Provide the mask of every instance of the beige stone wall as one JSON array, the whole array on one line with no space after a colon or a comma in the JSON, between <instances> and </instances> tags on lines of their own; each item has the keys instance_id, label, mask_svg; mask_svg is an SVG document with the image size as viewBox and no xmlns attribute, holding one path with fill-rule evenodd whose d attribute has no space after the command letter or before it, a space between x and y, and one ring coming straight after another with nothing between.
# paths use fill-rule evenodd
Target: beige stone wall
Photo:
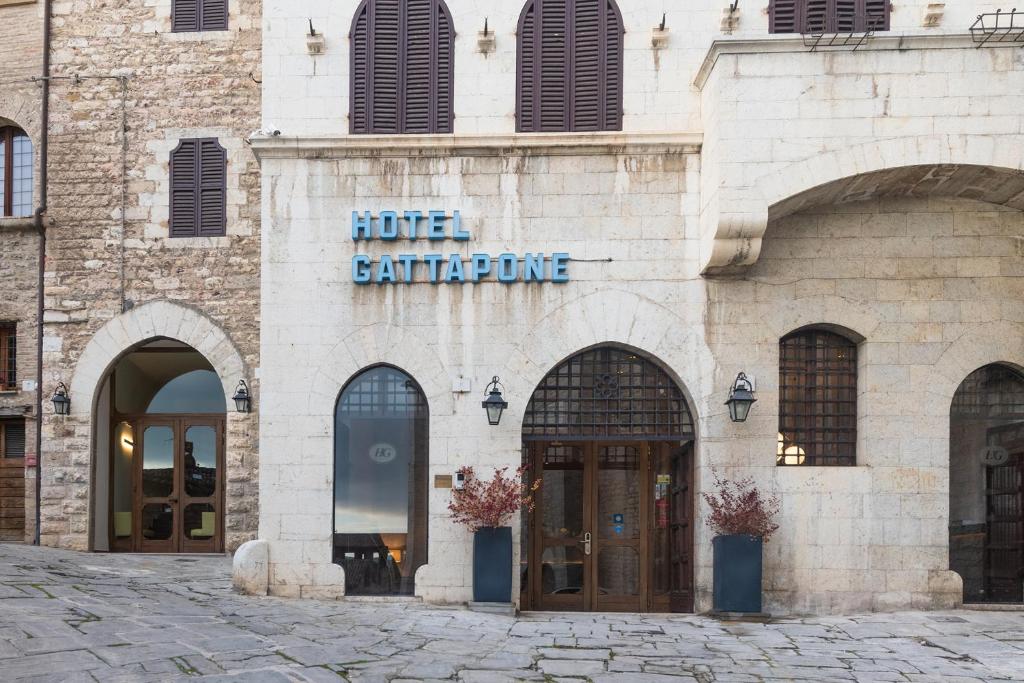
<instances>
[{"instance_id":1,"label":"beige stone wall","mask_svg":"<svg viewBox=\"0 0 1024 683\"><path fill-rule=\"evenodd\" d=\"M53 222L47 267L45 379L48 393L58 380L70 383L74 414L67 419L48 418L45 437L43 543L81 549L89 547L92 431L90 398L115 357L146 338L109 332L129 325L122 311L141 310L140 334L171 336L198 345L232 388L243 377L255 386L259 347L259 169L244 139L260 125L260 2L249 0L232 1L228 32L170 34L170 2L100 4L71 0L54 2L53 83L51 124L50 215ZM215 136L228 151L227 237L169 240L168 236L168 156L179 138ZM256 482L258 470L256 417L230 416L227 439L226 539L229 550L255 535L257 520ZM195 339L194 315L218 333ZM101 328L104 353L82 355ZM146 307L150 302L174 302L177 306ZM224 361L237 355L240 365Z\"/></svg>"},{"instance_id":2,"label":"beige stone wall","mask_svg":"<svg viewBox=\"0 0 1024 683\"><path fill-rule=\"evenodd\" d=\"M770 224L760 261L742 279L709 281L708 342L726 375L742 370L756 375L759 400L748 423L723 435L706 435L703 458L732 474L752 475L782 498L781 532L766 548L766 586L770 610L829 612L915 607L930 608L952 605L960 599L960 579L948 570L949 487L968 484L949 480L949 407L956 388L971 371L991 362L1023 363L1024 352L1024 266L1019 235L1024 234L1024 213L966 200L922 199L875 201L806 210ZM866 338L859 346L858 464L855 468L775 467L778 402L778 339L792 330L815 322L843 326Z\"/></svg>"}]
</instances>

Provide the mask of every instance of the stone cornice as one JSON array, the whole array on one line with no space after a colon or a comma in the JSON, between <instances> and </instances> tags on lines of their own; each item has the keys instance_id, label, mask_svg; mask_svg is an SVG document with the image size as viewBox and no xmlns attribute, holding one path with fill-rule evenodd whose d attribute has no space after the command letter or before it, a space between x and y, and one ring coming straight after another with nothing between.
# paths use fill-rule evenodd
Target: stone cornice
<instances>
[{"instance_id":1,"label":"stone cornice","mask_svg":"<svg viewBox=\"0 0 1024 683\"><path fill-rule=\"evenodd\" d=\"M698 89L702 89L713 71L719 57L725 55L731 55L777 53L799 53L812 54L811 48L805 45L803 36L786 35L754 38L720 38L712 42L693 83ZM919 49L973 49L977 47L969 33L952 33L902 34L887 32L882 34L875 34L855 51L860 52L868 52ZM821 54L839 52L851 52L853 48L829 48L817 50L814 54Z\"/></svg>"},{"instance_id":2,"label":"stone cornice","mask_svg":"<svg viewBox=\"0 0 1024 683\"><path fill-rule=\"evenodd\" d=\"M312 136L254 136L250 140L253 151L259 159L274 158L338 159L357 157L425 157L474 156L517 156L595 154L698 154L702 144L702 134L690 132L653 133L643 132L599 132L595 133L539 133L496 135L358 135L322 137Z\"/></svg>"}]
</instances>

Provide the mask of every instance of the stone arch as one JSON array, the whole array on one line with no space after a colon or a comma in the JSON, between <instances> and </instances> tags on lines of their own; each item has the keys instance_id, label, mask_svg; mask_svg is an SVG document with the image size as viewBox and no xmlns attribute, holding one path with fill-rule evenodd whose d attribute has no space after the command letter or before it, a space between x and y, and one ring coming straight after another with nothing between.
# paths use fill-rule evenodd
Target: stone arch
<instances>
[{"instance_id":1,"label":"stone arch","mask_svg":"<svg viewBox=\"0 0 1024 683\"><path fill-rule=\"evenodd\" d=\"M978 188L970 198L1024 209L1024 188L1005 197L1005 181L1024 183L1024 144L1012 144L1007 140L998 141L991 136L950 134L887 139L837 149L789 164L773 167L754 181L753 186L742 190L733 190L719 199L720 208L717 214L704 216L705 225L710 221L710 242L704 245L704 272L709 274L728 272L751 265L758 260L769 221L805 207L807 194L817 190L823 191L836 183L887 172L901 173L903 169L918 169L925 179L932 168L975 167L990 170L995 180L990 187ZM950 190L939 182L931 196L942 196ZM880 178L891 183L893 178ZM880 190L875 196L885 195Z\"/></svg>"},{"instance_id":2,"label":"stone arch","mask_svg":"<svg viewBox=\"0 0 1024 683\"><path fill-rule=\"evenodd\" d=\"M944 351L934 366L933 380L927 390L934 398L936 416L947 416L957 390L965 379L976 370L989 365L1003 365L1024 373L1024 324L1000 321L978 324L968 329Z\"/></svg>"},{"instance_id":3,"label":"stone arch","mask_svg":"<svg viewBox=\"0 0 1024 683\"><path fill-rule=\"evenodd\" d=\"M76 365L69 388L72 396L71 416L90 420L102 381L120 357L141 344L157 338L169 338L191 346L208 360L220 377L228 404L239 379L246 378L247 368L237 348L223 330L204 314L192 308L167 301L158 301L141 305L109 321L95 333L83 351Z\"/></svg>"},{"instance_id":4,"label":"stone arch","mask_svg":"<svg viewBox=\"0 0 1024 683\"><path fill-rule=\"evenodd\" d=\"M762 320L772 336L764 341L770 343L803 328L814 327L825 329L833 329L859 344L864 341L870 341L872 334L879 326L881 322L876 311L869 306L851 299L837 296L823 296L781 302L768 311Z\"/></svg>"},{"instance_id":5,"label":"stone arch","mask_svg":"<svg viewBox=\"0 0 1024 683\"><path fill-rule=\"evenodd\" d=\"M0 95L0 125L11 125L20 128L26 132L32 141L34 149L38 147L41 138L40 105L38 97L31 98L25 93L14 90L9 90Z\"/></svg>"}]
</instances>

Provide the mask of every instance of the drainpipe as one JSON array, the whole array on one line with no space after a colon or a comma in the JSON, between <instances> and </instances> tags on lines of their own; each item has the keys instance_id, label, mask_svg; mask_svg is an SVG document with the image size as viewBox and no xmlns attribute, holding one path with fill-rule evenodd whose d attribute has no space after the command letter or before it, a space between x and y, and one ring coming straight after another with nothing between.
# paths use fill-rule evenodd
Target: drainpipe
<instances>
[{"instance_id":1,"label":"drainpipe","mask_svg":"<svg viewBox=\"0 0 1024 683\"><path fill-rule=\"evenodd\" d=\"M51 26L52 0L45 0L44 5L42 87L40 139L40 200L35 213L35 226L38 232L39 240L37 289L36 360L36 422L35 524L34 545L40 545L41 533L41 497L43 398L43 344L44 288L46 265L46 229L44 217L47 209L48 185L48 138L49 116Z\"/></svg>"}]
</instances>

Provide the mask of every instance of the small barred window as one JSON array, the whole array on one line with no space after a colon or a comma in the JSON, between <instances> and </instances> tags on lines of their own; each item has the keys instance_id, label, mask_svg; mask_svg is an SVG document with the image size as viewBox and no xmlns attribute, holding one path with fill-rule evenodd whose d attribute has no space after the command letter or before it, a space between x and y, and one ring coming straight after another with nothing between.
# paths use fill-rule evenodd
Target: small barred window
<instances>
[{"instance_id":1,"label":"small barred window","mask_svg":"<svg viewBox=\"0 0 1024 683\"><path fill-rule=\"evenodd\" d=\"M857 410L857 343L837 333L819 329L807 329L788 335L780 341L780 379L779 426L777 464L781 466L851 466L856 464Z\"/></svg>"}]
</instances>

